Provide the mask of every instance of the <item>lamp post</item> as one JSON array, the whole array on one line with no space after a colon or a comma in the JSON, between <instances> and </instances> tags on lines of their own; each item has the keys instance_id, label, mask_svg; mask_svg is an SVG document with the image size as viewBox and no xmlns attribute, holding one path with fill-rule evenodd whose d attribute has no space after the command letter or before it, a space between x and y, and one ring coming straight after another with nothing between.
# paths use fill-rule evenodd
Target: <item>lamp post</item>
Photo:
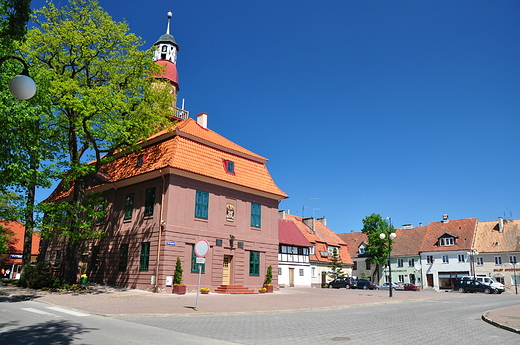
<instances>
[{"instance_id":1,"label":"lamp post","mask_svg":"<svg viewBox=\"0 0 520 345\"><path fill-rule=\"evenodd\" d=\"M14 77L10 82L9 86L10 90L14 97L23 100L29 99L33 97L36 91L36 85L33 79L29 77L28 67L27 63L23 59L19 57L13 56L7 56L0 58L0 67L6 60L13 59L17 60L23 64L24 68L21 74Z\"/></svg>"},{"instance_id":2,"label":"lamp post","mask_svg":"<svg viewBox=\"0 0 520 345\"><path fill-rule=\"evenodd\" d=\"M516 267L517 261L516 263L516 259L515 257L515 262L512 262L512 264L514 272L515 288L515 294L519 295L518 294L517 279L516 271Z\"/></svg>"},{"instance_id":3,"label":"lamp post","mask_svg":"<svg viewBox=\"0 0 520 345\"><path fill-rule=\"evenodd\" d=\"M386 219L389 220L390 225L387 231L387 233L383 232L379 235L380 238L384 240L386 238L388 238L388 259L389 279L389 297L392 297L392 280L391 265L390 256L391 258L392 240L396 239L396 234L393 232L391 232L391 220L392 219L388 218Z\"/></svg>"},{"instance_id":4,"label":"lamp post","mask_svg":"<svg viewBox=\"0 0 520 345\"><path fill-rule=\"evenodd\" d=\"M474 250L475 249L472 249L466 253L470 256L470 266L474 280L476 277L475 262L475 258L478 254L479 256L479 252Z\"/></svg>"}]
</instances>

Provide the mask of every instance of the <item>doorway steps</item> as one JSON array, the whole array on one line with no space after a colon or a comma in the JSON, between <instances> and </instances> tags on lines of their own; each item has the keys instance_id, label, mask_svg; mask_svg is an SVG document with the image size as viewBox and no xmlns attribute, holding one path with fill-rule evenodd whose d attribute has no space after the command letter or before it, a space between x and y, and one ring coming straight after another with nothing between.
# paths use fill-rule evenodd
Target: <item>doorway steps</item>
<instances>
[{"instance_id":1,"label":"doorway steps","mask_svg":"<svg viewBox=\"0 0 520 345\"><path fill-rule=\"evenodd\" d=\"M255 291L239 285L221 285L216 289L214 291L215 293L232 294L254 294L258 292L255 292Z\"/></svg>"}]
</instances>

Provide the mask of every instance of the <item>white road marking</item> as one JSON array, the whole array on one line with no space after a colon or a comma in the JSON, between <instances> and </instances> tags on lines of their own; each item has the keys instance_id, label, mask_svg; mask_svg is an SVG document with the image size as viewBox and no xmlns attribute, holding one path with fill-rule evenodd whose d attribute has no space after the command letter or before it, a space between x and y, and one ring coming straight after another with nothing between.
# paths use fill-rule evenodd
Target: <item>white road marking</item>
<instances>
[{"instance_id":1,"label":"white road marking","mask_svg":"<svg viewBox=\"0 0 520 345\"><path fill-rule=\"evenodd\" d=\"M67 314L68 314L81 317L88 316L90 315L88 314L87 314L71 310L65 309L58 307L47 307L45 308L49 309Z\"/></svg>"},{"instance_id":2,"label":"white road marking","mask_svg":"<svg viewBox=\"0 0 520 345\"><path fill-rule=\"evenodd\" d=\"M60 316L40 310L32 308L20 308L23 310L34 313L42 315L44 315L56 317L60 317Z\"/></svg>"}]
</instances>

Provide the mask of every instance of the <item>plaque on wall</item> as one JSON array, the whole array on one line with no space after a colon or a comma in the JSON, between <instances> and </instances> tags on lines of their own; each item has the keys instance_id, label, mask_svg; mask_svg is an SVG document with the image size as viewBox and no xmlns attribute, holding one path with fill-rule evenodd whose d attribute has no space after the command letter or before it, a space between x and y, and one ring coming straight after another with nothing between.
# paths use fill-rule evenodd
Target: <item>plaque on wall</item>
<instances>
[{"instance_id":1,"label":"plaque on wall","mask_svg":"<svg viewBox=\"0 0 520 345\"><path fill-rule=\"evenodd\" d=\"M226 220L232 222L234 221L234 205L232 204L227 204L226 207Z\"/></svg>"}]
</instances>

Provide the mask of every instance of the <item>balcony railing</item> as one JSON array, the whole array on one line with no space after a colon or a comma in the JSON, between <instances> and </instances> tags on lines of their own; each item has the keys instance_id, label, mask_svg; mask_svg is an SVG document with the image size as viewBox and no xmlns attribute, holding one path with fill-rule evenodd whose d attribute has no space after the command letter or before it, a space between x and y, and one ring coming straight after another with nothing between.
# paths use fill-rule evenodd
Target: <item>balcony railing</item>
<instances>
[{"instance_id":1,"label":"balcony railing","mask_svg":"<svg viewBox=\"0 0 520 345\"><path fill-rule=\"evenodd\" d=\"M189 111L175 107L173 107L174 113L173 112L173 117L178 118L176 119L184 120L188 119L189 115Z\"/></svg>"}]
</instances>

